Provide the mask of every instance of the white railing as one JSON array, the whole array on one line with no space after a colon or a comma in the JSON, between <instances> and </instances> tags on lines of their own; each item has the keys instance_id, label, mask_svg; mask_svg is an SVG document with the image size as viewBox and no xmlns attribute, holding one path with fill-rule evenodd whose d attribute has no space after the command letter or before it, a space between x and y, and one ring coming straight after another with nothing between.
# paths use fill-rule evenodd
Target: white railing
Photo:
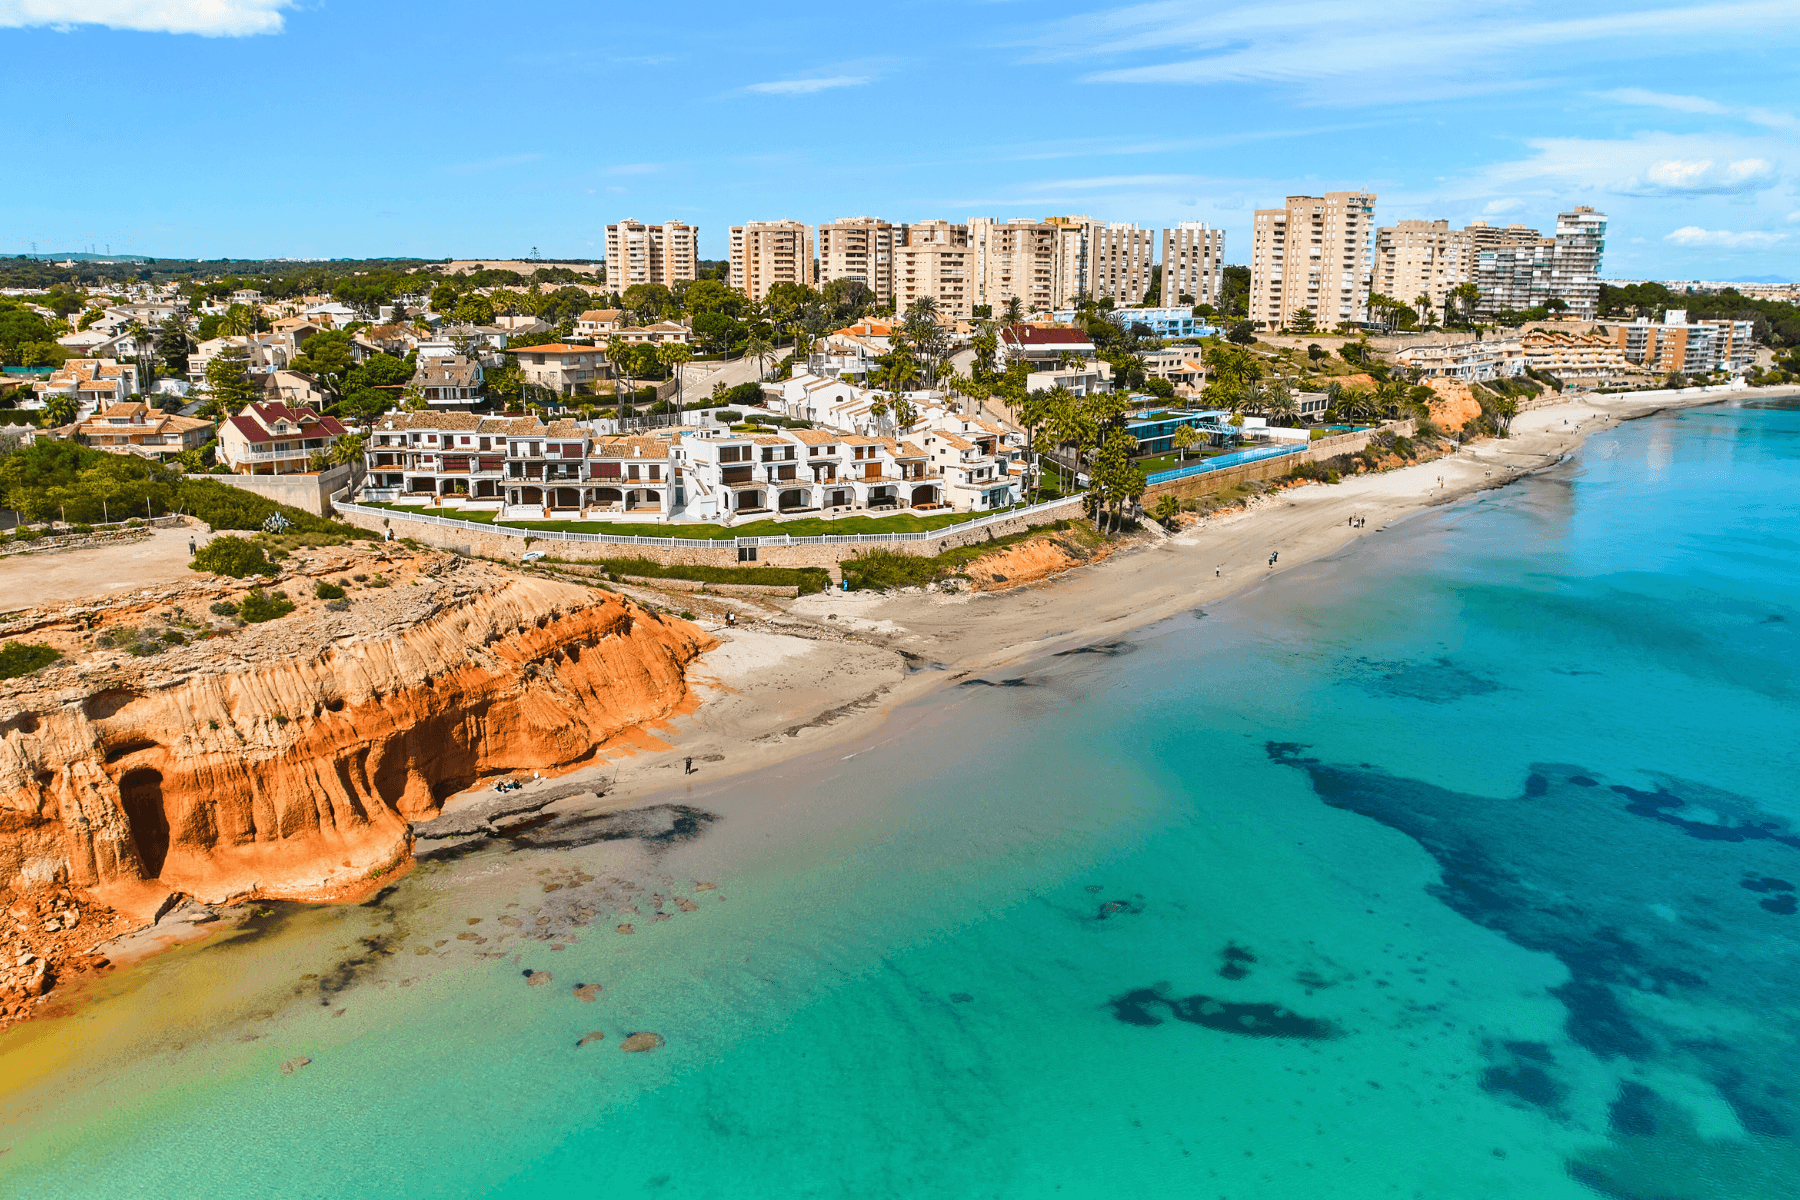
<instances>
[{"instance_id":1,"label":"white railing","mask_svg":"<svg viewBox=\"0 0 1800 1200\"><path fill-rule=\"evenodd\" d=\"M315 451L304 449L293 449L284 451L249 451L231 455L230 459L234 462L257 462L292 459L307 459Z\"/></svg>"},{"instance_id":2,"label":"white railing","mask_svg":"<svg viewBox=\"0 0 1800 1200\"><path fill-rule=\"evenodd\" d=\"M928 541L1007 522L1085 500L1086 492L1042 503L993 512L971 520L925 532L900 532L792 537L787 535L727 538L680 538L526 529L503 525L459 520L350 503L335 503L334 507L343 512L481 532L541 540L692 549L739 547L771 547L817 545L874 545L887 543Z\"/></svg>"}]
</instances>

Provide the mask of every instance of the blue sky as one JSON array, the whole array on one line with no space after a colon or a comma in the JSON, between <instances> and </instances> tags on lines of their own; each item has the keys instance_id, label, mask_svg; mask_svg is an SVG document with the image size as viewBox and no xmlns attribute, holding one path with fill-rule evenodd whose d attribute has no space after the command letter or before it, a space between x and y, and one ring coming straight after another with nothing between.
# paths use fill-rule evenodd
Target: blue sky
<instances>
[{"instance_id":1,"label":"blue sky","mask_svg":"<svg viewBox=\"0 0 1800 1200\"><path fill-rule=\"evenodd\" d=\"M14 178L0 202L0 251L111 248L185 257L421 255L427 257L600 256L605 222L625 217L699 223L705 257L723 257L727 226L748 219L824 220L867 213L898 220L1079 213L1152 225L1198 219L1226 229L1229 260L1247 262L1251 211L1291 194L1370 187L1381 223L1412 217L1551 225L1557 209L1586 202L1610 214L1607 276L1800 278L1800 92L1795 89L1800 0L1597 0L1579 5L1522 0L1338 0L1302 3L909 2L863 7L800 0L784 5L357 3L340 0L0 0L0 57Z\"/></svg>"}]
</instances>

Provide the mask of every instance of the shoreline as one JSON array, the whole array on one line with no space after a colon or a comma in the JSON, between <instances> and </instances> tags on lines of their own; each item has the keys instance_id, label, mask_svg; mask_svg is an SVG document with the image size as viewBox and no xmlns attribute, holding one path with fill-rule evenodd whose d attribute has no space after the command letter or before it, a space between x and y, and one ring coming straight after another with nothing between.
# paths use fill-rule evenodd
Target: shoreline
<instances>
[{"instance_id":1,"label":"shoreline","mask_svg":"<svg viewBox=\"0 0 1800 1200\"><path fill-rule=\"evenodd\" d=\"M1006 589L942 594L914 588L898 594L827 592L780 603L708 597L709 602L758 618L710 630L721 644L691 663L686 678L699 701L690 712L629 732L587 765L528 783L517 798L552 792L532 807L538 816L596 815L655 803L848 744L878 738L898 709L972 676L1106 640L1250 590L1284 570L1331 555L1405 518L1558 466L1592 434L1663 412L1728 403L1732 397L1697 395L1632 402L1594 396L1531 410L1515 420L1511 437L1474 443L1438 459L1329 484L1303 484L1253 499L1242 508L1198 520L1172 535L1149 534L1091 564ZM214 914L185 905L162 922L134 927L98 948L110 965L44 997L37 1017L81 1005L87 985L213 933ZM676 599L649 587L615 585L624 596L664 606L696 602L690 593ZM439 816L462 813L493 797L486 785L449 798ZM384 886L411 872L412 861L383 877Z\"/></svg>"},{"instance_id":2,"label":"shoreline","mask_svg":"<svg viewBox=\"0 0 1800 1200\"><path fill-rule=\"evenodd\" d=\"M1586 396L1519 414L1508 438L1474 442L1438 459L1328 484L1304 484L1253 499L1246 506L1116 550L1102 560L1012 588L945 595L910 589L900 594L829 591L797 599L768 620L712 630L724 645L697 658L689 677L706 692L698 710L657 732L668 750L642 749L612 756L606 764L559 777L560 782L607 777L609 785L590 813L625 808L682 785L665 774L691 753L697 763L692 781L712 783L869 735L898 708L955 681L1118 635L1250 590L1288 569L1318 560L1406 518L1559 466L1594 434L1661 413L1722 404L1754 392L1640 399ZM854 687L806 680L807 661L826 676L854 675ZM792 643L839 649L809 652ZM863 671L845 670L860 658Z\"/></svg>"}]
</instances>

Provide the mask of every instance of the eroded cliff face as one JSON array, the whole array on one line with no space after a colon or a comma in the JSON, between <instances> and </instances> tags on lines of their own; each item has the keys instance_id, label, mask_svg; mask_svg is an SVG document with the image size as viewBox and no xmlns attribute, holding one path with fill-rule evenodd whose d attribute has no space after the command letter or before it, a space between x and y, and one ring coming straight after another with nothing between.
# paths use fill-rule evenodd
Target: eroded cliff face
<instances>
[{"instance_id":1,"label":"eroded cliff face","mask_svg":"<svg viewBox=\"0 0 1800 1200\"><path fill-rule=\"evenodd\" d=\"M108 605L101 621L77 607L41 618L30 639L62 644L70 658L0 693L0 892L30 893L66 881L129 910L179 891L211 904L246 895L318 899L355 890L409 853L408 822L435 814L446 797L490 774L567 768L690 703L683 669L711 640L697 628L608 593L443 556L361 552L282 580L301 610L266 624L230 630L205 610L222 592L219 581L191 584L122 613ZM147 659L95 648L96 630L148 617L213 627L206 636ZM315 577L350 581L347 572L379 562L393 586L351 590L349 612L331 612L309 597Z\"/></svg>"}]
</instances>

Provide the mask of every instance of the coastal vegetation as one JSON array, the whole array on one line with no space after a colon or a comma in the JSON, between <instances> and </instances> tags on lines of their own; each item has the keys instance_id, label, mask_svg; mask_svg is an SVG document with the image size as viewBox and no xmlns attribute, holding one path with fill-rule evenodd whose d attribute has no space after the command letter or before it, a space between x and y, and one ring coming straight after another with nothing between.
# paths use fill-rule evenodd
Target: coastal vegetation
<instances>
[{"instance_id":1,"label":"coastal vegetation","mask_svg":"<svg viewBox=\"0 0 1800 1200\"><path fill-rule=\"evenodd\" d=\"M13 641L8 641L0 645L0 679L18 678L43 668L61 657L61 652L51 646Z\"/></svg>"},{"instance_id":2,"label":"coastal vegetation","mask_svg":"<svg viewBox=\"0 0 1800 1200\"><path fill-rule=\"evenodd\" d=\"M267 594L259 587L251 589L240 604L238 616L249 625L276 619L294 611L295 605L282 590Z\"/></svg>"},{"instance_id":3,"label":"coastal vegetation","mask_svg":"<svg viewBox=\"0 0 1800 1200\"><path fill-rule=\"evenodd\" d=\"M976 544L952 548L932 557L910 555L876 547L842 561L840 567L852 590L886 590L911 586L932 586L956 578L967 578L966 569L975 561L998 550L1043 537L1060 544L1072 559L1087 560L1106 537L1085 522L1059 520L1052 526L994 538Z\"/></svg>"},{"instance_id":4,"label":"coastal vegetation","mask_svg":"<svg viewBox=\"0 0 1800 1200\"><path fill-rule=\"evenodd\" d=\"M260 497L211 479L186 479L177 468L133 456L112 454L64 441L42 441L0 452L0 503L33 522L57 520L73 523L101 523L134 516L160 516L180 512L196 516L215 529L258 530L274 515L280 514L293 532L324 534L337 541L353 538L375 538L374 534Z\"/></svg>"},{"instance_id":5,"label":"coastal vegetation","mask_svg":"<svg viewBox=\"0 0 1800 1200\"><path fill-rule=\"evenodd\" d=\"M192 564L192 569L235 578L242 578L252 575L273 576L279 574L280 568L271 562L264 547L248 539L232 536L223 536L214 539L196 552Z\"/></svg>"},{"instance_id":6,"label":"coastal vegetation","mask_svg":"<svg viewBox=\"0 0 1800 1200\"><path fill-rule=\"evenodd\" d=\"M629 576L654 579L670 579L719 584L743 584L797 587L801 595L821 592L831 585L829 574L824 568L792 568L749 566L716 566L681 564L661 564L647 558L619 558L571 560L548 558L541 561L588 570L598 570L614 580Z\"/></svg>"}]
</instances>

